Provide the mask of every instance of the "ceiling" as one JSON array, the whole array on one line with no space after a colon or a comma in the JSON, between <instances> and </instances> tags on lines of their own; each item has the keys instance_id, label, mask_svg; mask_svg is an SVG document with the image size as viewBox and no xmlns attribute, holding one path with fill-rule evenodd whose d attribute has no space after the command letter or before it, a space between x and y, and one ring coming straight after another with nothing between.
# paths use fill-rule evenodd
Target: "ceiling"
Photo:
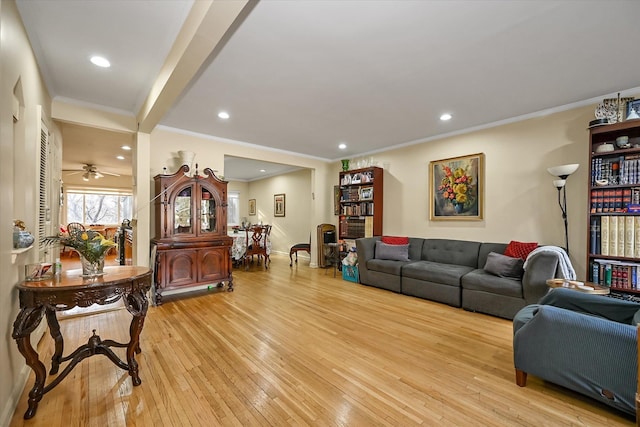
<instances>
[{"instance_id":1,"label":"ceiling","mask_svg":"<svg viewBox=\"0 0 640 427\"><path fill-rule=\"evenodd\" d=\"M213 51L183 91L174 98L158 125L325 160L355 157L401 145L421 142L571 105L581 105L611 95L640 91L640 57L638 53L640 1L579 2L571 1L297 1L264 0L250 4L227 33L223 43ZM53 0L20 0L16 1L50 94L57 99L137 116L159 75L160 70L194 3L190 0L99 0L88 2ZM112 142L114 155L88 150L87 140L101 141L94 129L70 130L76 125L66 125L64 137L63 168L70 168L68 162L90 162L118 171L118 163L113 160L121 142ZM254 175L241 176L242 162L235 158L233 168L225 166L226 179L256 179L254 163L247 167ZM96 52L109 58L113 67L101 70L89 63L88 57ZM84 152L87 160L77 156L72 160L67 151ZM446 111L454 117L445 123L438 118ZM217 118L218 111L228 111L230 119ZM339 150L338 143L346 143L347 149Z\"/></svg>"}]
</instances>

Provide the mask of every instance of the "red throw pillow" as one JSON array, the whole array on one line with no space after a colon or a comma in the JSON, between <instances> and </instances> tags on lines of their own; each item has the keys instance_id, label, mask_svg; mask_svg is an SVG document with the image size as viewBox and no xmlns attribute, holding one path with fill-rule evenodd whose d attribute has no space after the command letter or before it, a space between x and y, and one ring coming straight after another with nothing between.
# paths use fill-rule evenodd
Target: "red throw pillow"
<instances>
[{"instance_id":1,"label":"red throw pillow","mask_svg":"<svg viewBox=\"0 0 640 427\"><path fill-rule=\"evenodd\" d=\"M526 259L530 252L537 248L538 244L537 242L525 242L511 241L506 248L504 252L504 255L515 258L519 258Z\"/></svg>"},{"instance_id":2,"label":"red throw pillow","mask_svg":"<svg viewBox=\"0 0 640 427\"><path fill-rule=\"evenodd\" d=\"M383 243L393 245L404 245L409 244L409 238L407 237L391 236L383 236L381 239Z\"/></svg>"}]
</instances>

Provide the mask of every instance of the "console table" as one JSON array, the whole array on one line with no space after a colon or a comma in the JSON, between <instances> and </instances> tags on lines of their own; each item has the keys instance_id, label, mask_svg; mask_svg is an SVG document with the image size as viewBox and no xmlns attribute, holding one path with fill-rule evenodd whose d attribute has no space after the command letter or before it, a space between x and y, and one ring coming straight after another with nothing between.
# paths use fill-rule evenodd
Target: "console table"
<instances>
[{"instance_id":1,"label":"console table","mask_svg":"<svg viewBox=\"0 0 640 427\"><path fill-rule=\"evenodd\" d=\"M140 385L141 381L138 374L138 365L135 359L135 353L140 353L139 337L148 307L147 293L151 286L152 271L148 268L132 266L105 267L105 275L95 278L82 278L82 270L71 270L63 272L60 277L39 281L25 281L18 285L20 305L21 309L14 323L12 336L16 341L19 351L24 357L27 364L35 373L35 383L29 394L27 410L24 415L24 419L33 418L43 395L59 384L82 359L98 354L103 354L119 367L129 372L134 386ZM101 340L94 329L87 343L79 347L67 356L63 356L64 343L56 313L76 307L87 307L95 303L102 305L114 303L120 299L124 299L126 307L133 317L130 327L130 341L122 344L112 340ZM30 336L45 315L51 335L55 342L55 350L52 357L49 375L57 374L61 363L70 361L59 375L45 386L47 375L45 365L40 361L38 353L31 345ZM110 347L126 347L126 363L117 356Z\"/></svg>"}]
</instances>

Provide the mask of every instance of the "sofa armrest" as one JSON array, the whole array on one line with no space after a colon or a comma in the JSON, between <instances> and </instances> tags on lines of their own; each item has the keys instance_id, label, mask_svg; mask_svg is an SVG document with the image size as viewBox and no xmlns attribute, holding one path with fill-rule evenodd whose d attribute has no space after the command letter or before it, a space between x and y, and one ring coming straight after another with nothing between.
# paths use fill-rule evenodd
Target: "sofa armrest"
<instances>
[{"instance_id":1,"label":"sofa armrest","mask_svg":"<svg viewBox=\"0 0 640 427\"><path fill-rule=\"evenodd\" d=\"M523 289L523 296L526 303L531 304L537 303L539 299L545 295L548 291L547 280L555 278L559 262L558 255L554 253L547 253L543 252L537 254L529 259L522 279Z\"/></svg>"},{"instance_id":2,"label":"sofa armrest","mask_svg":"<svg viewBox=\"0 0 640 427\"><path fill-rule=\"evenodd\" d=\"M628 301L615 298L609 298L598 295L579 292L570 289L562 288L555 288L544 296L539 302L539 304L549 305L577 312L584 313L603 318L613 321L626 324L632 324L635 315L640 309L640 304L632 301Z\"/></svg>"},{"instance_id":3,"label":"sofa armrest","mask_svg":"<svg viewBox=\"0 0 640 427\"><path fill-rule=\"evenodd\" d=\"M360 238L356 240L356 248L358 259L358 267L360 279L360 283L369 283L369 279L368 277L369 271L367 267L367 262L374 258L376 241L380 240L380 237L371 237L367 238Z\"/></svg>"},{"instance_id":4,"label":"sofa armrest","mask_svg":"<svg viewBox=\"0 0 640 427\"><path fill-rule=\"evenodd\" d=\"M514 364L516 369L590 396L626 412L635 413L635 393L637 377L637 348L636 327L629 325L548 305L541 305L536 307L532 316L515 332L513 340ZM522 315L525 307L516 317Z\"/></svg>"}]
</instances>

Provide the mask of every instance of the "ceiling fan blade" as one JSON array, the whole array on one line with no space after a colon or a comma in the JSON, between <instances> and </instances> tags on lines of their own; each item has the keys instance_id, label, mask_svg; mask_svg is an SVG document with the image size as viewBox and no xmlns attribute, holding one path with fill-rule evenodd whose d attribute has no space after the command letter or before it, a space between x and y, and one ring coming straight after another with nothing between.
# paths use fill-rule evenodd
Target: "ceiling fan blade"
<instances>
[{"instance_id":1,"label":"ceiling fan blade","mask_svg":"<svg viewBox=\"0 0 640 427\"><path fill-rule=\"evenodd\" d=\"M98 172L104 175L108 175L118 177L122 175L115 173L108 172L102 171L100 172Z\"/></svg>"},{"instance_id":2,"label":"ceiling fan blade","mask_svg":"<svg viewBox=\"0 0 640 427\"><path fill-rule=\"evenodd\" d=\"M86 172L83 170L64 170L61 172L63 172L68 176L74 175Z\"/></svg>"},{"instance_id":3,"label":"ceiling fan blade","mask_svg":"<svg viewBox=\"0 0 640 427\"><path fill-rule=\"evenodd\" d=\"M105 176L101 173L97 171L94 171L92 172L95 178L101 178Z\"/></svg>"}]
</instances>

